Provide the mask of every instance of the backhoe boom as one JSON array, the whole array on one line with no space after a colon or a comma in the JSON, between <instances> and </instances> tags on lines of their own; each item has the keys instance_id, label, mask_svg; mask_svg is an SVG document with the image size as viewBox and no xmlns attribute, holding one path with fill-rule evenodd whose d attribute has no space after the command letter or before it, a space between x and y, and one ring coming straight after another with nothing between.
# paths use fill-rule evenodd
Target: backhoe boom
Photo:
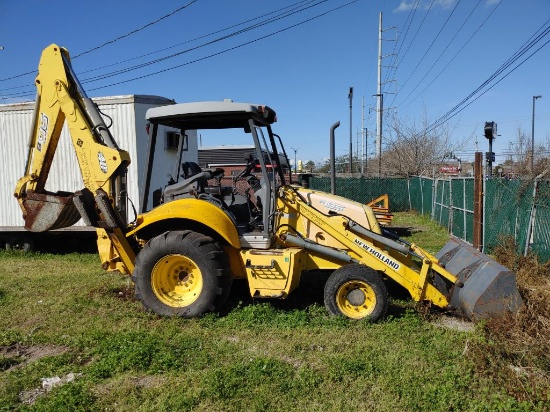
<instances>
[{"instance_id":1,"label":"backhoe boom","mask_svg":"<svg viewBox=\"0 0 550 412\"><path fill-rule=\"evenodd\" d=\"M118 256L128 265L136 257L124 234L127 230L125 220L113 215L119 214L117 207L118 196L130 158L127 152L118 148L94 103L86 96L73 72L67 50L53 44L43 51L36 79L37 94L26 165L25 174L17 183L14 194L22 210L26 228L31 231L39 232L71 226L82 217L91 225L103 229L98 229L98 241L112 240L116 250L114 254ZM58 192L52 193L44 190L65 121L68 126L84 184L84 189L77 193ZM106 194L115 207L111 212L97 208L95 196ZM116 226L101 224L109 220L118 221ZM130 268L121 268L128 273ZM99 249L109 249L103 245Z\"/></svg>"}]
</instances>

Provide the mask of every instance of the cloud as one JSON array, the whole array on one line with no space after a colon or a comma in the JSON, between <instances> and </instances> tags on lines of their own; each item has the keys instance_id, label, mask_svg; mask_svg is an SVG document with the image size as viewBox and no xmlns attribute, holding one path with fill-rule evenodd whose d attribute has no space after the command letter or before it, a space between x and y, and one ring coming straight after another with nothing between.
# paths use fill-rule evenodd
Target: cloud
<instances>
[{"instance_id":1,"label":"cloud","mask_svg":"<svg viewBox=\"0 0 550 412\"><path fill-rule=\"evenodd\" d=\"M419 8L427 10L427 9L432 8L439 7L445 9L450 9L458 1L456 0L403 0L399 5L394 11L394 13L405 12L409 11L414 8ZM486 0L490 3L499 2L501 0Z\"/></svg>"},{"instance_id":2,"label":"cloud","mask_svg":"<svg viewBox=\"0 0 550 412\"><path fill-rule=\"evenodd\" d=\"M415 0L414 0L409 3L406 2L408 1L402 1L398 7L398 8L394 10L394 13L410 11L415 5Z\"/></svg>"},{"instance_id":3,"label":"cloud","mask_svg":"<svg viewBox=\"0 0 550 412\"><path fill-rule=\"evenodd\" d=\"M440 6L445 9L450 9L455 4L457 0L437 0L434 2L434 6Z\"/></svg>"}]
</instances>

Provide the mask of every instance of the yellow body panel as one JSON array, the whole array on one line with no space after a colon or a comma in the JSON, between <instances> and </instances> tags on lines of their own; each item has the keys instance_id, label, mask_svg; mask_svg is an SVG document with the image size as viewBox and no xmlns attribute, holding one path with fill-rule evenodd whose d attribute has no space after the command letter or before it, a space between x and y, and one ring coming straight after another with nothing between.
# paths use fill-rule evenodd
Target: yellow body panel
<instances>
[{"instance_id":1,"label":"yellow body panel","mask_svg":"<svg viewBox=\"0 0 550 412\"><path fill-rule=\"evenodd\" d=\"M367 207L360 205L365 211L365 215L361 216L355 202L322 193L318 195L313 191L303 189L297 190L286 187L279 192L278 207L281 211L276 224L278 239L283 239L289 227L295 228L300 237L308 239L340 253L344 252L348 257L386 275L407 289L415 301L428 300L440 307L448 306L447 298L427 281L430 270L434 270L453 282L457 279L438 265L435 258L414 245L411 250L423 258L419 265L415 263L411 254L404 254L376 240L381 231L373 212ZM307 250L306 269L324 269L341 267L345 262L334 260L319 252ZM371 238L355 232L349 227L350 219L373 233ZM323 211L319 204L325 204L327 211ZM289 246L282 241L280 246L285 247Z\"/></svg>"},{"instance_id":2,"label":"yellow body panel","mask_svg":"<svg viewBox=\"0 0 550 412\"><path fill-rule=\"evenodd\" d=\"M284 298L299 285L300 274L304 268L305 259L302 250L298 248L288 248L286 249L256 250L257 249L243 250L240 253L243 261L245 265L251 296L256 297L267 297Z\"/></svg>"},{"instance_id":3,"label":"yellow body panel","mask_svg":"<svg viewBox=\"0 0 550 412\"><path fill-rule=\"evenodd\" d=\"M144 214L138 216L136 225L131 231L127 233L128 237L134 235L139 235L139 231L146 227L155 223L171 219L184 219L194 221L207 226L217 233L226 240L228 244L235 248L240 249L240 242L236 227L232 219L218 207L206 201L193 198L185 198L162 204L154 209Z\"/></svg>"},{"instance_id":4,"label":"yellow body panel","mask_svg":"<svg viewBox=\"0 0 550 412\"><path fill-rule=\"evenodd\" d=\"M228 258L231 274L234 279L238 278L242 279L247 277L245 266L245 262L243 261L243 257L239 249L230 246L226 246L223 248Z\"/></svg>"}]
</instances>

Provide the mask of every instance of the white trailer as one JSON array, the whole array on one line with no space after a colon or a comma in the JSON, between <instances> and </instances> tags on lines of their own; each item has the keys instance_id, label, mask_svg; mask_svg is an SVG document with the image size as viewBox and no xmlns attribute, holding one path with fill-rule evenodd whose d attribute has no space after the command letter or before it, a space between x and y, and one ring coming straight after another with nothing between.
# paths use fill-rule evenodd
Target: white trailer
<instances>
[{"instance_id":1,"label":"white trailer","mask_svg":"<svg viewBox=\"0 0 550 412\"><path fill-rule=\"evenodd\" d=\"M33 118L34 102L0 104L0 140L5 148L1 151L0 196L0 248L32 250L39 240L50 235L46 233L32 233L25 230L21 210L14 196L14 190L17 180L24 175ZM129 201L128 216L129 222L135 217L132 210L140 211L141 192L143 184L148 143L147 126L145 115L148 108L174 104L173 100L158 96L136 95L100 97L92 99L98 106L119 147L130 152L131 163L128 169L127 188ZM83 188L82 179L68 130L65 125L46 185L47 190L57 191L61 190L73 192ZM152 174L151 188L164 187L174 172L178 145L180 137L178 130L165 128L161 132L164 139L164 145L157 144L155 155L155 169ZM53 235L69 235L73 238L95 238L95 229L84 225L81 219L75 226L54 231ZM188 133L185 142L184 161L198 162L198 141L196 133ZM148 201L148 205L152 205L152 196Z\"/></svg>"}]
</instances>

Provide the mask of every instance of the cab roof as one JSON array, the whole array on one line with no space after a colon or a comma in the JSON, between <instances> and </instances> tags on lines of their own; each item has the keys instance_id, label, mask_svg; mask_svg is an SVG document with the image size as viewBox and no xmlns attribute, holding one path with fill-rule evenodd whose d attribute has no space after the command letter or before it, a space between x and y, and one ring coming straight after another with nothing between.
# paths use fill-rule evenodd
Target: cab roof
<instances>
[{"instance_id":1,"label":"cab roof","mask_svg":"<svg viewBox=\"0 0 550 412\"><path fill-rule=\"evenodd\" d=\"M148 109L146 113L146 118L149 122L185 130L208 129L241 128L249 128L249 119L253 120L255 125L260 126L265 126L274 123L276 119L275 111L264 105L234 102L230 100L212 101L185 103L157 107Z\"/></svg>"}]
</instances>

